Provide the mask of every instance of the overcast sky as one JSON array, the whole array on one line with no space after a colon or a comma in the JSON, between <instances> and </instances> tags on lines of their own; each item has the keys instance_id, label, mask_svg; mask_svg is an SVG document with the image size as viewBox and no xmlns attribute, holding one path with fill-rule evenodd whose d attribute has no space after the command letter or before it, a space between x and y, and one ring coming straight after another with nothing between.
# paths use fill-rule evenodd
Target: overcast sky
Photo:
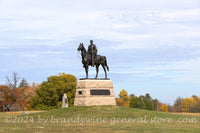
<instances>
[{"instance_id":1,"label":"overcast sky","mask_svg":"<svg viewBox=\"0 0 200 133\"><path fill-rule=\"evenodd\" d=\"M52 75L56 75L60 72L63 72L75 75L78 79L86 76L77 50L78 44L82 41L87 49L90 39L93 39L98 49L98 54L106 56L110 70L108 77L113 81L115 94L117 96L121 89L127 90L129 94L142 95L149 92L153 98L156 98L162 102L172 104L178 96L187 97L194 95L200 96L200 1L198 0L105 0L98 1L90 0L0 0L0 84L5 84L6 80L5 75L11 76L12 72L17 72L21 78L25 78L29 83L33 82L40 83ZM89 77L95 77L95 69L90 67ZM104 77L103 70L101 67L99 77Z\"/></svg>"}]
</instances>

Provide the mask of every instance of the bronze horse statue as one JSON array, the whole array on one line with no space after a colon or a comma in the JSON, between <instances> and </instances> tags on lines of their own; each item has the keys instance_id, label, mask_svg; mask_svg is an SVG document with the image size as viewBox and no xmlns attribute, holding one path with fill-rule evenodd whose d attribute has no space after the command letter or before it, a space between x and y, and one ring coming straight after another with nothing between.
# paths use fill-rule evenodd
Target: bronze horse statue
<instances>
[{"instance_id":1,"label":"bronze horse statue","mask_svg":"<svg viewBox=\"0 0 200 133\"><path fill-rule=\"evenodd\" d=\"M80 51L81 51L82 61L83 66L85 69L86 75L86 79L88 79L88 72L89 66L92 66L91 56L86 50L83 44L84 43L80 43L80 44L77 50ZM106 67L109 72L109 67L108 67L106 58L105 56L97 55L96 56L94 61L94 65L96 66L96 75L95 79L97 79L99 70L99 68L100 64L103 68L105 73L105 79L107 79L107 76Z\"/></svg>"}]
</instances>

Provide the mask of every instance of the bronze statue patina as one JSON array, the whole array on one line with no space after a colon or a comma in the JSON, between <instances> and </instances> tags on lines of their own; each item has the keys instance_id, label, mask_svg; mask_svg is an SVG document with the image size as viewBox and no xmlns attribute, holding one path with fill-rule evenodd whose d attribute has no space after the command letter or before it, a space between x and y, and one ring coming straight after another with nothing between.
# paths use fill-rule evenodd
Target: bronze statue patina
<instances>
[{"instance_id":1,"label":"bronze statue patina","mask_svg":"<svg viewBox=\"0 0 200 133\"><path fill-rule=\"evenodd\" d=\"M99 68L100 64L103 68L105 73L105 79L107 79L107 76L106 67L109 72L109 68L107 64L107 60L105 56L97 55L97 49L95 44L93 44L93 40L90 40L90 45L88 46L88 50L87 52L84 46L81 42L77 50L80 51L81 51L82 61L83 66L85 69L86 75L86 79L88 79L88 72L89 66L93 66L92 67L96 66L96 75L95 79L97 79L99 70Z\"/></svg>"},{"instance_id":2,"label":"bronze statue patina","mask_svg":"<svg viewBox=\"0 0 200 133\"><path fill-rule=\"evenodd\" d=\"M90 40L90 45L88 47L88 52L91 56L92 67L93 66L94 68L94 60L97 54L97 49L95 44L93 44L93 40Z\"/></svg>"}]
</instances>

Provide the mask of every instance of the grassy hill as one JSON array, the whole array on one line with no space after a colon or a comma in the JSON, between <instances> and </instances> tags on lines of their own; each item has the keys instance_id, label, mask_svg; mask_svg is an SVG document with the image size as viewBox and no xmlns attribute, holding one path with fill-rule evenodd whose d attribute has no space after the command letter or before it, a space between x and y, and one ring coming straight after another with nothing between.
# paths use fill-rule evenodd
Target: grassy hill
<instances>
[{"instance_id":1,"label":"grassy hill","mask_svg":"<svg viewBox=\"0 0 200 133\"><path fill-rule=\"evenodd\" d=\"M56 109L42 112L38 113L34 113L15 115L11 115L8 113L0 113L0 132L13 133L11 132L20 133L38 133L43 132L47 133L51 132L53 133L57 132L61 133L76 132L122 132L140 132L144 133L159 132L177 132L186 132L184 133L193 132L200 132L200 116L196 115L191 116L167 113L157 112L131 108L114 106L91 106L89 107L75 107Z\"/></svg>"}]
</instances>

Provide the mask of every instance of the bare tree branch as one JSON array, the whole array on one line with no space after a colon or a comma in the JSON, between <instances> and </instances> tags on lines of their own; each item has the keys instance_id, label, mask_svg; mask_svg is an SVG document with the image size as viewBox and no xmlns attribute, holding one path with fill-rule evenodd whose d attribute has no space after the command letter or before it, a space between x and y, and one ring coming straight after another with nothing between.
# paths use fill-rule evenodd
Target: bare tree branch
<instances>
[{"instance_id":1,"label":"bare tree branch","mask_svg":"<svg viewBox=\"0 0 200 133\"><path fill-rule=\"evenodd\" d=\"M19 76L18 78L18 74L15 72L13 72L13 74L11 78L10 78L7 76L6 76L8 88L9 87L12 89L16 89L17 87L18 82L20 78Z\"/></svg>"}]
</instances>

